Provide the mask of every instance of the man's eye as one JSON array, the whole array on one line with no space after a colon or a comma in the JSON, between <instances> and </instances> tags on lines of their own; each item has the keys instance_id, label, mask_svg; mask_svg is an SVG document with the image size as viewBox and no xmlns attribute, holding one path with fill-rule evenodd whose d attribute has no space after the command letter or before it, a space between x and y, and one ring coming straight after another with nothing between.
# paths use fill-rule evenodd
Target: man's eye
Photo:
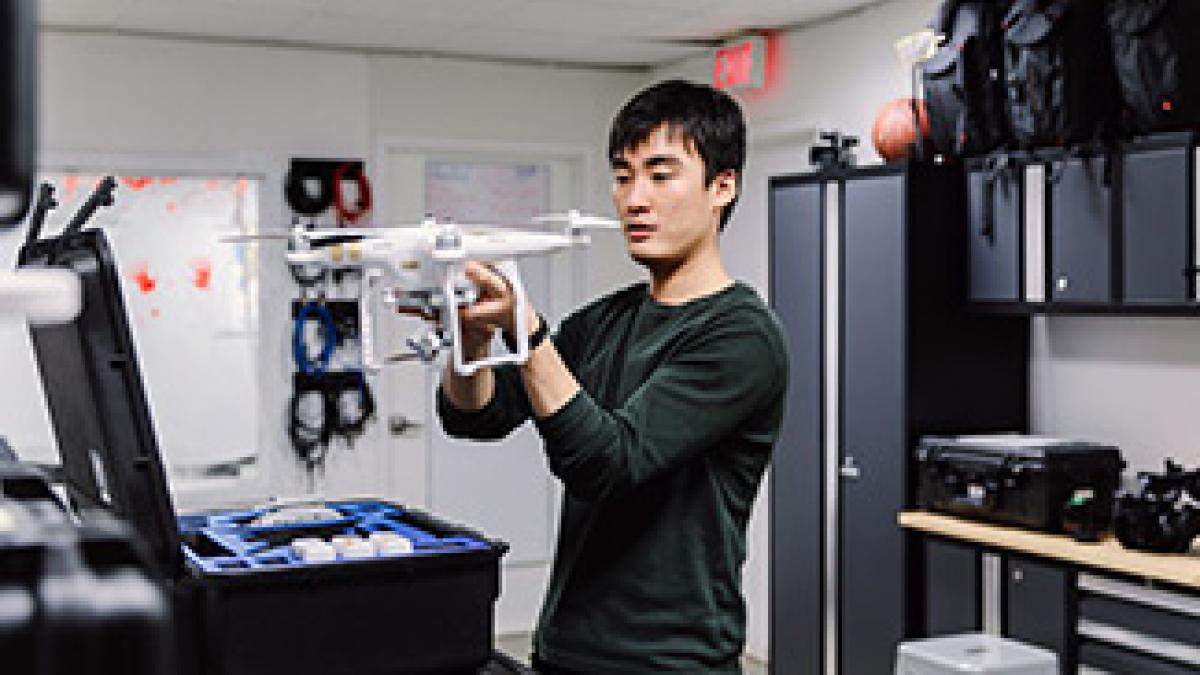
<instances>
[{"instance_id":1,"label":"man's eye","mask_svg":"<svg viewBox=\"0 0 1200 675\"><path fill-rule=\"evenodd\" d=\"M656 182L662 182L672 179L673 175L669 173L652 173L652 179Z\"/></svg>"},{"instance_id":2,"label":"man's eye","mask_svg":"<svg viewBox=\"0 0 1200 675\"><path fill-rule=\"evenodd\" d=\"M622 175L614 175L613 178L614 183L621 185L627 184L630 180L630 177L627 175Z\"/></svg>"}]
</instances>

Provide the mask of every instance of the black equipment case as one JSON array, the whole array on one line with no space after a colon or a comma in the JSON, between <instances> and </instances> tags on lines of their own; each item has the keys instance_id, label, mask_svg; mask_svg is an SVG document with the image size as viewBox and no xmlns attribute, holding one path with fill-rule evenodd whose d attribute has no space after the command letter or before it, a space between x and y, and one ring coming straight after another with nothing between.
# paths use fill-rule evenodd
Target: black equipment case
<instances>
[{"instance_id":1,"label":"black equipment case","mask_svg":"<svg viewBox=\"0 0 1200 675\"><path fill-rule=\"evenodd\" d=\"M175 516L111 251L102 231L86 230L25 244L18 261L23 267L68 267L80 276L83 298L81 315L70 324L31 327L32 338L71 499L76 508L104 508L129 521L149 545L160 576L171 588L182 672L209 675L305 675L510 672L492 660L493 605L499 594L499 564L507 545L417 511L380 501L355 501L321 504L328 516L304 522L268 523L271 508ZM369 534L382 531L399 533L412 543L412 552L366 558L308 562L290 545L295 539Z\"/></svg>"},{"instance_id":2,"label":"black equipment case","mask_svg":"<svg viewBox=\"0 0 1200 675\"><path fill-rule=\"evenodd\" d=\"M920 508L1054 532L1068 532L1085 538L1107 529L1111 521L1113 500L1123 462L1116 447L1069 440L1012 435L927 437L920 440L916 453L918 468L918 500Z\"/></svg>"},{"instance_id":3,"label":"black equipment case","mask_svg":"<svg viewBox=\"0 0 1200 675\"><path fill-rule=\"evenodd\" d=\"M126 523L103 511L83 511L74 520L52 490L47 475L31 466L0 458L0 660L4 672L25 675L160 675L175 672L170 607L161 585L151 579L148 553Z\"/></svg>"}]
</instances>

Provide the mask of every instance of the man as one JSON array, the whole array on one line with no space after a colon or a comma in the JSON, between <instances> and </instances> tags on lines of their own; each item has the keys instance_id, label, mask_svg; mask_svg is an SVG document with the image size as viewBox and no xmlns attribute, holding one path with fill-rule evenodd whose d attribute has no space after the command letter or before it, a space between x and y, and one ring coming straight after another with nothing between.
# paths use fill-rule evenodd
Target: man
<instances>
[{"instance_id":1,"label":"man","mask_svg":"<svg viewBox=\"0 0 1200 675\"><path fill-rule=\"evenodd\" d=\"M438 412L449 435L483 440L501 438L530 418L543 436L549 467L565 486L557 552L534 642L534 664L542 673L737 673L745 636L745 608L740 587L747 521L781 421L787 373L785 348L776 320L754 291L725 273L718 240L735 202L745 150L745 130L739 106L727 95L705 86L670 80L638 93L614 118L609 144L614 204L622 220L630 256L648 271L650 279L597 300L564 320L557 334L547 340L545 321L530 309L530 357L525 365L482 370L467 378L446 369L438 395ZM467 274L481 289L480 301L461 310L465 355L484 357L496 328L513 335L514 291L488 267L472 263Z\"/></svg>"}]
</instances>

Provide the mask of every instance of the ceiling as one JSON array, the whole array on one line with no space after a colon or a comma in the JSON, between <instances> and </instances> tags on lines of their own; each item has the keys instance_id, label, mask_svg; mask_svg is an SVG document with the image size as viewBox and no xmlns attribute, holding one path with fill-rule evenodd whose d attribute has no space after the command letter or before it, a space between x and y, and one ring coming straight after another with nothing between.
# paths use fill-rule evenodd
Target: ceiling
<instances>
[{"instance_id":1,"label":"ceiling","mask_svg":"<svg viewBox=\"0 0 1200 675\"><path fill-rule=\"evenodd\" d=\"M670 38L716 39L754 28L789 28L826 19L882 0L39 0L42 27L58 31L165 36L271 44L315 46L399 54L442 54L505 60L550 62L602 66L649 67L675 61L708 49L710 45L682 42Z\"/></svg>"}]
</instances>

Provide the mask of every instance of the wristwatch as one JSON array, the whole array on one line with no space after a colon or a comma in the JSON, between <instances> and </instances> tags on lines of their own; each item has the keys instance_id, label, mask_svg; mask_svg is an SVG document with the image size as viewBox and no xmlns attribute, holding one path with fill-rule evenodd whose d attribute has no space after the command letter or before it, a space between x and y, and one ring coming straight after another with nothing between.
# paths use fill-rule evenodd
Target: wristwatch
<instances>
[{"instance_id":1,"label":"wristwatch","mask_svg":"<svg viewBox=\"0 0 1200 675\"><path fill-rule=\"evenodd\" d=\"M528 338L528 348L531 353L536 348L547 338L549 331L549 325L545 318L539 312L536 315L539 322L538 327ZM518 347L515 337L506 331L502 331L501 335L506 346L511 353L517 353Z\"/></svg>"}]
</instances>

